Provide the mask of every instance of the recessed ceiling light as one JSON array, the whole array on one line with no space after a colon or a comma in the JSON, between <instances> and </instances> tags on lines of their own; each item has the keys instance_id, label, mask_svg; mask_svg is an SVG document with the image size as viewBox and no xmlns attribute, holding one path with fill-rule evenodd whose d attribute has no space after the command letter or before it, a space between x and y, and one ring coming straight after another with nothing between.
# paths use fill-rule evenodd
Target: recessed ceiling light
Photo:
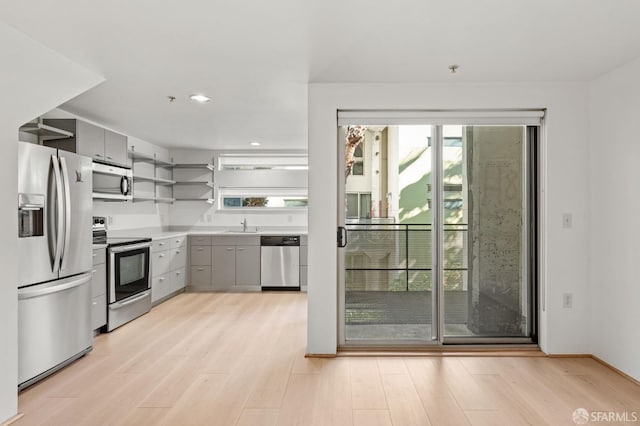
<instances>
[{"instance_id":1,"label":"recessed ceiling light","mask_svg":"<svg viewBox=\"0 0 640 426\"><path fill-rule=\"evenodd\" d=\"M255 142L250 142L250 145L253 146L259 146L262 144L258 142L253 141Z\"/></svg>"},{"instance_id":2,"label":"recessed ceiling light","mask_svg":"<svg viewBox=\"0 0 640 426\"><path fill-rule=\"evenodd\" d=\"M190 98L191 100L202 103L208 102L212 99L211 98L205 95L201 94L194 94L190 96Z\"/></svg>"}]
</instances>

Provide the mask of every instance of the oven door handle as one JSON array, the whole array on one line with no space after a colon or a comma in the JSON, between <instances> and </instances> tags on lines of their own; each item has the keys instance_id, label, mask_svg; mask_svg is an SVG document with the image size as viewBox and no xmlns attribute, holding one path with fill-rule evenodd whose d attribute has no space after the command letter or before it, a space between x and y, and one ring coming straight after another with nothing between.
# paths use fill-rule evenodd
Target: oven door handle
<instances>
[{"instance_id":1,"label":"oven door handle","mask_svg":"<svg viewBox=\"0 0 640 426\"><path fill-rule=\"evenodd\" d=\"M133 244L121 246L114 247L110 247L109 249L111 253L121 253L123 252L135 250L143 248L147 248L151 247L151 242L147 242L145 243Z\"/></svg>"},{"instance_id":2,"label":"oven door handle","mask_svg":"<svg viewBox=\"0 0 640 426\"><path fill-rule=\"evenodd\" d=\"M123 302L114 303L109 305L109 309L112 310L117 310L134 303L149 296L149 292L148 290L143 292L140 296L137 296L129 300L127 300Z\"/></svg>"}]
</instances>

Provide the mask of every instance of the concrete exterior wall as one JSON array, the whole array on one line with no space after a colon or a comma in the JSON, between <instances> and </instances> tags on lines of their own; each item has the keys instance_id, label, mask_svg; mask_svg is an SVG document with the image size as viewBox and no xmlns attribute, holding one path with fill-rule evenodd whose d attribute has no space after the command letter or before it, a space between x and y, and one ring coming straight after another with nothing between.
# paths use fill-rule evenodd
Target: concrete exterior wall
<instances>
[{"instance_id":1,"label":"concrete exterior wall","mask_svg":"<svg viewBox=\"0 0 640 426\"><path fill-rule=\"evenodd\" d=\"M471 278L469 282L469 328L475 333L481 335L522 335L522 317L527 312L521 312L521 294L526 288L522 288L523 272L522 256L523 244L523 229L526 225L523 198L523 174L525 169L523 161L524 139L523 129L516 127L468 127L466 140L469 216L469 273Z\"/></svg>"}]
</instances>

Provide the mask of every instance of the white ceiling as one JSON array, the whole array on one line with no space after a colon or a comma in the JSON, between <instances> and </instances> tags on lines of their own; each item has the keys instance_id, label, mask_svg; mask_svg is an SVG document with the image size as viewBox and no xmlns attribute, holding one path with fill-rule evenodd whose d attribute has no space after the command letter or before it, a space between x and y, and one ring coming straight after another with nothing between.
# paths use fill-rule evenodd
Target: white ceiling
<instances>
[{"instance_id":1,"label":"white ceiling","mask_svg":"<svg viewBox=\"0 0 640 426\"><path fill-rule=\"evenodd\" d=\"M443 82L588 81L640 55L640 3L636 0L483 0L272 0L268 1L206 0L158 1L0 0L1 20L57 51L106 77L106 82L63 105L62 108L123 132L161 145L226 149L249 149L251 140L262 142L261 149L306 148L307 130L307 82ZM187 98L192 93L205 93L214 99L206 104L195 104ZM452 76L446 68L453 63L461 65L458 73ZM169 104L168 94L178 98Z\"/></svg>"}]
</instances>

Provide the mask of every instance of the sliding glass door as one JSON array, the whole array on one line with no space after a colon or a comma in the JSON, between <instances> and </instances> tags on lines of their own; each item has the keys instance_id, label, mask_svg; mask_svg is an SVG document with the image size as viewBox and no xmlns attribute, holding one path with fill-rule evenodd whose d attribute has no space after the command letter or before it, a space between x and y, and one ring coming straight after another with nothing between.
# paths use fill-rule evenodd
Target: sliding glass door
<instances>
[{"instance_id":1,"label":"sliding glass door","mask_svg":"<svg viewBox=\"0 0 640 426\"><path fill-rule=\"evenodd\" d=\"M413 116L407 125L397 115L386 125L378 118L348 123L339 127L340 165L338 212L340 247L339 251L340 313L339 336L341 346L420 346L451 343L527 343L535 340L536 248L536 171L538 123L478 124L441 124L425 116L423 125Z\"/></svg>"}]
</instances>

